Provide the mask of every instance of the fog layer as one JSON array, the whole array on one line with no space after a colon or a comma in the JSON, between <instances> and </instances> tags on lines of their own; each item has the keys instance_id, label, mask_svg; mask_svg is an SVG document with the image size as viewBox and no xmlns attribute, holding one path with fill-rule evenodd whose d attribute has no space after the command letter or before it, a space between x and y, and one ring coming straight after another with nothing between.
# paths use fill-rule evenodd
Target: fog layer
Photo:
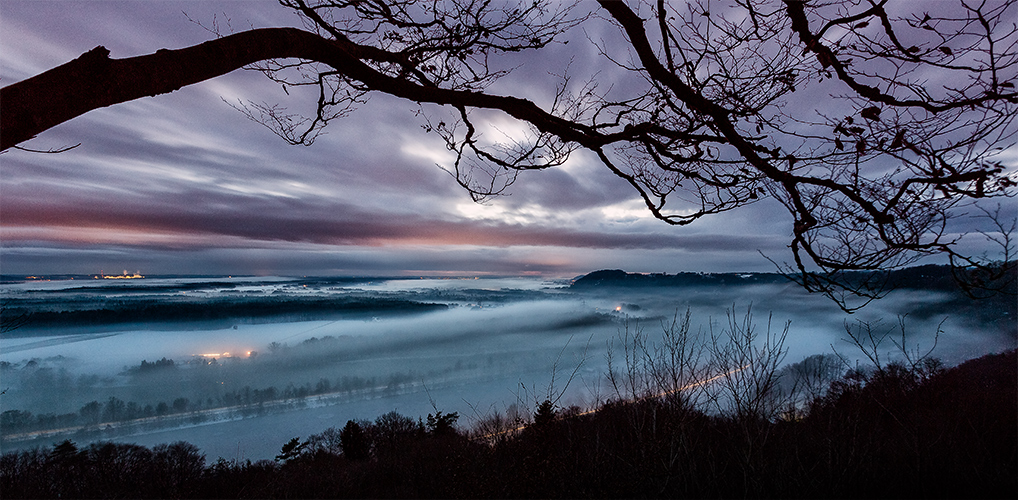
<instances>
[{"instance_id":1,"label":"fog layer","mask_svg":"<svg viewBox=\"0 0 1018 500\"><path fill-rule=\"evenodd\" d=\"M692 311L694 328L706 332L718 330L732 310L741 317L751 309L759 329L780 329L789 321L786 364L813 354L836 352L852 363L863 356L846 341L846 328L864 324L900 339L902 323L909 348L930 349L949 364L1015 347L1014 322L991 321L973 313L955 314L946 305L956 298L945 292L899 290L855 315L846 315L825 298L807 294L792 284L757 284L716 287L599 288L582 290L568 288L568 283L523 278L451 280L191 278L110 283L99 280L8 283L2 286L6 314L24 314L26 325L0 338L3 385L3 450L50 443L68 436L81 442L108 438L145 444L187 439L212 457L269 459L287 440L394 410L416 417L436 410L461 413L464 423L512 405L530 412L538 401L557 398L560 406L592 404L602 397L608 345L623 329L643 330L653 338L674 315ZM44 419L55 429L67 422L66 432L39 434ZM92 318L73 323L66 318Z\"/></svg>"}]
</instances>

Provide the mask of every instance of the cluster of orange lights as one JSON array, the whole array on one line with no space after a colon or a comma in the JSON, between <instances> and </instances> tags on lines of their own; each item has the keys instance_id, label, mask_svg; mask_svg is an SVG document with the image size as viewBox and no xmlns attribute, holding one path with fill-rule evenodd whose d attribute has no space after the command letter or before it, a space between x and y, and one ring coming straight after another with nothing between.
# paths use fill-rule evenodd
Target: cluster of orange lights
<instances>
[{"instance_id":1,"label":"cluster of orange lights","mask_svg":"<svg viewBox=\"0 0 1018 500\"><path fill-rule=\"evenodd\" d=\"M126 270L120 275L106 275L102 270L99 275L93 276L93 279L141 279L145 277L136 271L134 274L128 275Z\"/></svg>"},{"instance_id":2,"label":"cluster of orange lights","mask_svg":"<svg viewBox=\"0 0 1018 500\"><path fill-rule=\"evenodd\" d=\"M225 358L236 357L238 356L229 352L224 352L222 353L207 353L195 354L194 356L198 357L209 358ZM247 351L242 355L245 357L250 357L253 351Z\"/></svg>"}]
</instances>

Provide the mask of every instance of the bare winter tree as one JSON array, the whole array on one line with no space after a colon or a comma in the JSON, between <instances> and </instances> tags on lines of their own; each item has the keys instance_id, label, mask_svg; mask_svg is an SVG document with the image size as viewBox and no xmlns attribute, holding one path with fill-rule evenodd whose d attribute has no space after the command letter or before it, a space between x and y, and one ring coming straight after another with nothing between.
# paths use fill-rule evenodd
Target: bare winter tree
<instances>
[{"instance_id":1,"label":"bare winter tree","mask_svg":"<svg viewBox=\"0 0 1018 500\"><path fill-rule=\"evenodd\" d=\"M256 29L220 37L193 47L126 59L110 59L102 46L65 65L2 89L2 150L14 147L51 127L95 108L175 90L252 64L281 85L317 88L317 112L304 118L272 104L237 103L237 107L293 144L311 144L322 129L376 91L452 110L451 120L425 119L425 129L442 137L457 159L445 167L477 200L503 192L521 171L557 167L578 147L592 152L612 172L634 187L655 217L678 226L770 198L780 201L789 213L791 263L779 265L806 287L843 300L845 290L867 299L881 294L881 275L850 272L896 269L930 255L947 255L969 292L997 284L1014 276L1012 202L1018 177L998 154L1014 145L1018 112L1018 9L1014 0L958 0L954 2L894 3L883 0L721 0L628 2L601 0L597 4L552 2L280 0L301 15L306 29ZM608 61L639 76L643 84L615 88L595 78L576 88L564 75L562 85L549 91L545 109L519 97L488 92L489 85L507 73L499 57L567 41L567 32L582 23L606 23L615 29L613 40L589 39ZM476 124L490 110L505 113L531 128L524 139L495 142L481 135ZM963 250L968 216L982 215L991 225L977 230L1002 248L998 255L973 255Z\"/></svg>"}]
</instances>

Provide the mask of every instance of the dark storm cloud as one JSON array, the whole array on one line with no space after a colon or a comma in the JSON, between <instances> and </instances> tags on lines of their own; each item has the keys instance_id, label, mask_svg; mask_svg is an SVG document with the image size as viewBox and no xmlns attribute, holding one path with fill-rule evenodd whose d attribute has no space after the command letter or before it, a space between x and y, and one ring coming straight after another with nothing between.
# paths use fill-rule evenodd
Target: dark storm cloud
<instances>
[{"instance_id":1,"label":"dark storm cloud","mask_svg":"<svg viewBox=\"0 0 1018 500\"><path fill-rule=\"evenodd\" d=\"M432 244L505 246L516 245L578 247L614 249L643 248L678 248L694 250L719 249L775 249L775 241L764 236L686 235L649 232L602 232L571 228L439 219L428 214L373 211L354 204L334 201L319 203L303 199L240 196L208 191L165 194L154 200L144 195L119 199L115 205L93 197L76 198L63 196L58 200L34 192L6 194L3 204L3 221L7 229L16 233L18 228L42 227L92 229L97 233L113 231L237 237L246 240L283 241L341 245ZM79 233L67 235L70 241L80 237Z\"/></svg>"},{"instance_id":2,"label":"dark storm cloud","mask_svg":"<svg viewBox=\"0 0 1018 500\"><path fill-rule=\"evenodd\" d=\"M524 274L544 274L570 276L590 270L560 263L538 262L527 258L525 252L506 252L488 249L461 250L446 248L413 248L404 250L387 248L350 249L350 247L312 248L282 244L248 249L237 243L227 248L204 246L194 248L160 245L69 245L47 242L42 246L34 246L4 248L0 260L5 274L95 274L101 270L139 272L149 275L170 274L237 274L239 268L244 274L263 275L398 275L470 273L517 275Z\"/></svg>"}]
</instances>

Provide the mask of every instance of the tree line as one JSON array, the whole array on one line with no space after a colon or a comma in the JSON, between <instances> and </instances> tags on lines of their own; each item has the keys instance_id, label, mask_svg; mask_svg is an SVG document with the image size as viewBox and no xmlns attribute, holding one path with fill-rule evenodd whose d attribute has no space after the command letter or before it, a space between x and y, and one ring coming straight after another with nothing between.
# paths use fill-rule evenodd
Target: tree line
<instances>
[{"instance_id":1,"label":"tree line","mask_svg":"<svg viewBox=\"0 0 1018 500\"><path fill-rule=\"evenodd\" d=\"M82 302L81 309L53 311L30 300L8 300L3 304L4 314L24 317L21 326L32 328L48 328L56 326L100 326L131 323L174 322L254 322L285 319L296 321L307 321L341 317L361 317L382 314L411 314L448 309L447 305L381 297L314 297L310 298L274 297L263 298L232 297L224 299L212 300L203 299L192 302L169 302L159 299L144 298L131 300Z\"/></svg>"},{"instance_id":2,"label":"tree line","mask_svg":"<svg viewBox=\"0 0 1018 500\"><path fill-rule=\"evenodd\" d=\"M263 405L284 402L299 404L310 396L347 394L357 391L397 390L401 385L414 382L416 377L410 373L395 373L384 378L343 375L333 380L323 377L313 384L309 382L300 385L290 384L281 389L274 386L255 388L247 386L202 398L177 397L171 400L148 403L130 402L111 395L105 402L94 400L83 404L78 411L62 413L52 412L34 414L28 410L10 409L0 412L0 427L5 438L22 433L55 430L90 434L115 424L141 424L154 427L170 425L177 420L169 418L183 416L199 421L206 419L205 413L214 410L232 409L246 414L264 409ZM172 360L163 358L153 362L145 361L128 371L145 376L155 371L174 370L178 365ZM215 359L200 358L188 363L217 364Z\"/></svg>"}]
</instances>

